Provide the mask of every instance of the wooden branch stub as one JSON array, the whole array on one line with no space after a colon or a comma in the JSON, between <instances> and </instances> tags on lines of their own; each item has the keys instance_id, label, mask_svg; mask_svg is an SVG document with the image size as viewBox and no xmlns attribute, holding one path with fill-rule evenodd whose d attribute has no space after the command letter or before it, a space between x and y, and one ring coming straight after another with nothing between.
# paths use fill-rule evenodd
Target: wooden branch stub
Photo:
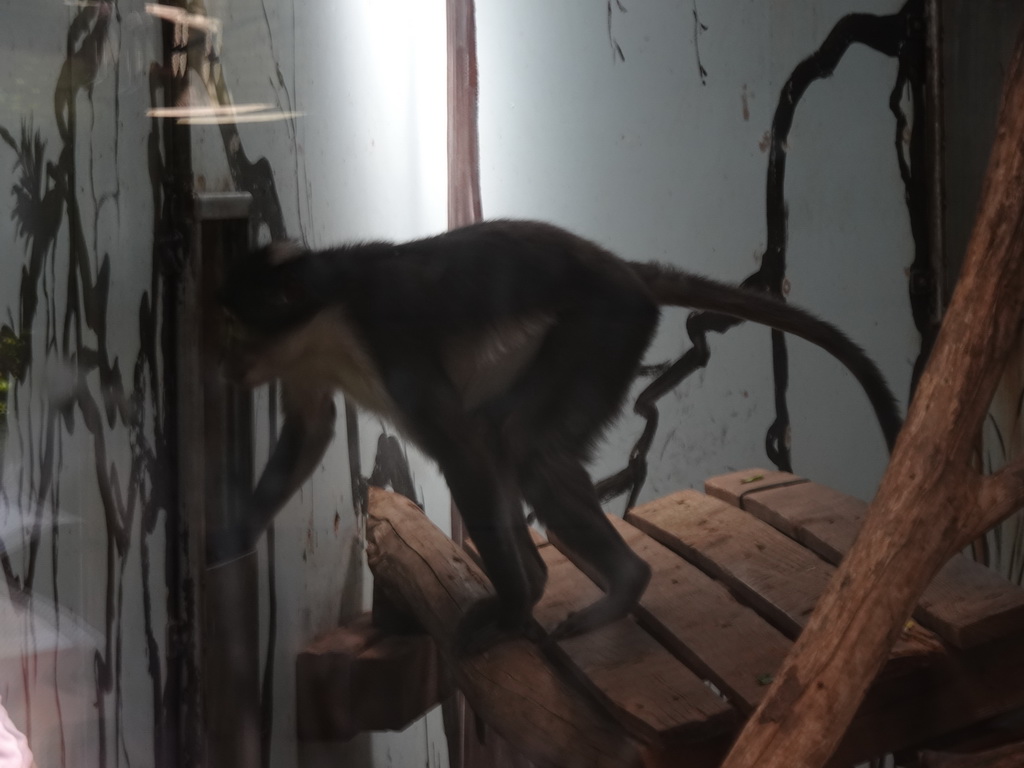
<instances>
[{"instance_id":1,"label":"wooden branch stub","mask_svg":"<svg viewBox=\"0 0 1024 768\"><path fill-rule=\"evenodd\" d=\"M402 730L452 692L451 685L433 640L426 634L388 634L373 622L370 614L366 613L347 625L339 627L319 637L297 656L296 668L297 734L300 741L325 741L346 740L363 731Z\"/></svg>"},{"instance_id":2,"label":"wooden branch stub","mask_svg":"<svg viewBox=\"0 0 1024 768\"><path fill-rule=\"evenodd\" d=\"M300 741L325 740L347 740L362 730L361 724L357 722L349 693L353 662L360 652L374 643L382 633L372 625L368 614L347 626L341 627L316 639L298 655L296 662L296 690L297 736Z\"/></svg>"},{"instance_id":3,"label":"wooden branch stub","mask_svg":"<svg viewBox=\"0 0 1024 768\"><path fill-rule=\"evenodd\" d=\"M370 568L387 592L399 595L400 603L410 608L438 646L467 700L486 722L518 748L538 766L593 768L641 765L641 750L591 700L567 684L533 643L519 639L501 643L484 653L468 658L454 654L455 631L463 614L476 602L492 593L489 582L471 558L430 522L418 508L404 497L376 488L370 488L367 528L367 551Z\"/></svg>"},{"instance_id":4,"label":"wooden branch stub","mask_svg":"<svg viewBox=\"0 0 1024 768\"><path fill-rule=\"evenodd\" d=\"M821 768L831 755L925 587L952 554L1002 518L1018 500L1023 481L1018 467L995 479L983 479L971 465L973 448L1006 360L1019 335L1024 309L1024 108L1024 39L1021 35L1007 75L997 131L979 209L960 279L888 468L859 535L765 697L736 742L722 768ZM986 509L982 501L996 502Z\"/></svg>"}]
</instances>

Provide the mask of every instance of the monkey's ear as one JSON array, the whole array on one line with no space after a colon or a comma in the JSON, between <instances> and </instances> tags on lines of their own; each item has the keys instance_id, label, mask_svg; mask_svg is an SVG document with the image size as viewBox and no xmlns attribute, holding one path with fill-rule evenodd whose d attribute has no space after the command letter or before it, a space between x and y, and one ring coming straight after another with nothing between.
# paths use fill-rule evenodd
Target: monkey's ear
<instances>
[{"instance_id":1,"label":"monkey's ear","mask_svg":"<svg viewBox=\"0 0 1024 768\"><path fill-rule=\"evenodd\" d=\"M268 245L266 249L267 260L270 265L275 266L291 261L305 254L307 251L298 241L276 241Z\"/></svg>"},{"instance_id":2,"label":"monkey's ear","mask_svg":"<svg viewBox=\"0 0 1024 768\"><path fill-rule=\"evenodd\" d=\"M312 298L308 281L301 275L290 271L286 271L278 277L273 289L269 292L269 299L277 310L298 310L309 305Z\"/></svg>"}]
</instances>

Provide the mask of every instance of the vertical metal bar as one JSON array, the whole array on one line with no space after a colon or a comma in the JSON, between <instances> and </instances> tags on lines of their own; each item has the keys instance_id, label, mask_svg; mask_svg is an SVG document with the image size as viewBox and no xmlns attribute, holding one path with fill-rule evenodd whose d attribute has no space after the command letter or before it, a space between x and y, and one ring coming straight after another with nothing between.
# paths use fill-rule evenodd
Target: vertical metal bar
<instances>
[{"instance_id":1,"label":"vertical metal bar","mask_svg":"<svg viewBox=\"0 0 1024 768\"><path fill-rule=\"evenodd\" d=\"M217 371L221 354L222 322L215 295L227 264L247 253L250 236L249 210L252 196L243 193L196 196L194 247L183 286L181 330L179 348L183 362L181 369L182 510L192 530L198 532L200 557L204 551L207 532L231 529L246 512L244 504L253 483L253 431L251 395L229 386ZM260 709L258 557L253 553L221 566L203 570L199 598L201 617L201 678L206 764L229 768L260 765Z\"/></svg>"},{"instance_id":2,"label":"vertical metal bar","mask_svg":"<svg viewBox=\"0 0 1024 768\"><path fill-rule=\"evenodd\" d=\"M191 358L184 342L191 316L187 293L191 274L188 256L193 244L188 236L194 232L190 196L193 185L190 127L170 118L155 121L152 129L161 139L160 145L151 145L149 159L160 178L153 178L155 203L154 252L157 257L183 260L183 273L168 278L168 293L161 298L159 345L164 368L166 403L177 410L178 418L167 418L168 453L172 464L165 475L174 488L168 492L168 511L185 511L189 496L181 479L190 476L194 467L187 449L189 441L181 415L195 390L186 377ZM164 551L167 604L168 647L162 730L156 762L158 767L176 765L187 768L201 764L203 703L197 679L201 643L200 614L193 599L199 576L196 564L203 550L186 514L166 514ZM162 66L150 69L151 100L161 91L164 105L177 104L188 89L188 79L174 75L173 60L180 52L173 24L160 24ZM184 8L185 0L159 0L162 5Z\"/></svg>"}]
</instances>

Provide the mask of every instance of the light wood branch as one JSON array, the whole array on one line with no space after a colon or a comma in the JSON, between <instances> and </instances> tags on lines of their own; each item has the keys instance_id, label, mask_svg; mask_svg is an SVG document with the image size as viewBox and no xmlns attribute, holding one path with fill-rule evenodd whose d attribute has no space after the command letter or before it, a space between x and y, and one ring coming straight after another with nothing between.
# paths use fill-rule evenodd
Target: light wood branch
<instances>
[{"instance_id":1,"label":"light wood branch","mask_svg":"<svg viewBox=\"0 0 1024 768\"><path fill-rule=\"evenodd\" d=\"M859 536L762 703L747 724L722 768L819 768L828 760L928 582L953 552L1012 511L1024 488L1024 466L1019 462L989 478L982 478L971 466L971 453L1010 350L1016 345L1024 310L1024 53L1024 40L1021 36L1007 76L997 132L978 215L958 286L889 466Z\"/></svg>"},{"instance_id":2,"label":"light wood branch","mask_svg":"<svg viewBox=\"0 0 1024 768\"><path fill-rule=\"evenodd\" d=\"M979 502L980 514L978 535L984 532L1024 505L1024 457L1019 457L990 476L982 479L979 494Z\"/></svg>"}]
</instances>

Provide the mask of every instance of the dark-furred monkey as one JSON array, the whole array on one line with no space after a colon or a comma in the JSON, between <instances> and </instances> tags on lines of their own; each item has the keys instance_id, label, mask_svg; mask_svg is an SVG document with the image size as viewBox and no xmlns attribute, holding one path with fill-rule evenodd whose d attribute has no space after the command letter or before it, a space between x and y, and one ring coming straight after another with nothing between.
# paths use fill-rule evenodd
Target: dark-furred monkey
<instances>
[{"instance_id":1,"label":"dark-furred monkey","mask_svg":"<svg viewBox=\"0 0 1024 768\"><path fill-rule=\"evenodd\" d=\"M569 617L551 633L555 639L581 633L623 616L636 604L650 577L649 566L625 544L603 513L585 464L606 426L617 415L656 328L662 306L679 306L721 313L771 326L818 344L842 361L866 390L890 447L902 423L892 394L874 363L838 329L806 312L767 295L727 285L656 264L624 261L597 245L552 225L526 221L491 221L404 244L373 242L312 252L292 244L271 244L229 270L220 298L241 331L226 353L229 374L247 387L280 380L286 418L278 441L250 500L247 527L230 542L221 541L210 555L221 560L253 546L276 512L319 463L333 435L335 391L340 390L359 405L384 417L438 463L497 595L469 613L459 631L464 647L482 647L503 635L524 631L546 581L546 569L529 536L522 503L599 577L605 596Z\"/></svg>"}]
</instances>

